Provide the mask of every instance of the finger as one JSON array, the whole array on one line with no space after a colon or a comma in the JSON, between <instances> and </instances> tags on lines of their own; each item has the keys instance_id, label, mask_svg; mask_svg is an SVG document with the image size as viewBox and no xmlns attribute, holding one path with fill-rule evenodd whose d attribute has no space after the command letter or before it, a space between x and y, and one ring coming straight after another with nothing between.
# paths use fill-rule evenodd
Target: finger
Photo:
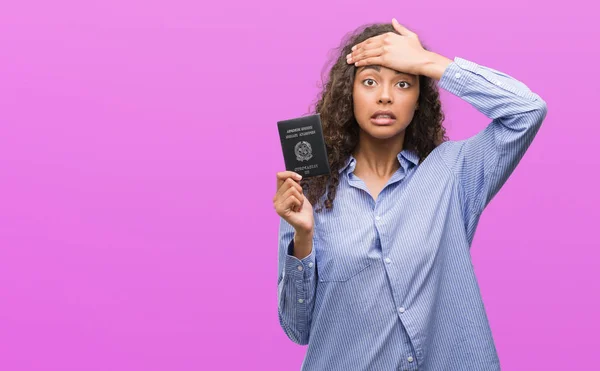
<instances>
[{"instance_id":1,"label":"finger","mask_svg":"<svg viewBox=\"0 0 600 371\"><path fill-rule=\"evenodd\" d=\"M299 200L303 201L304 197L302 190L295 187L292 187L288 189L279 197L283 200L284 200L291 196L294 196Z\"/></svg>"},{"instance_id":2,"label":"finger","mask_svg":"<svg viewBox=\"0 0 600 371\"><path fill-rule=\"evenodd\" d=\"M358 44L358 45L353 51L353 53L359 53L362 51L380 48L383 44L383 39L381 34L380 36L372 38L372 39L374 39L369 41L371 42Z\"/></svg>"},{"instance_id":3,"label":"finger","mask_svg":"<svg viewBox=\"0 0 600 371\"><path fill-rule=\"evenodd\" d=\"M346 56L348 63L352 60L357 60L363 53L368 52L374 50L380 50L383 45L383 40L378 40L378 41L363 45L359 44L359 46L353 51L347 55Z\"/></svg>"},{"instance_id":4,"label":"finger","mask_svg":"<svg viewBox=\"0 0 600 371\"><path fill-rule=\"evenodd\" d=\"M302 210L303 203L304 199L304 196L296 191L295 189L294 192L290 195L296 198L299 202L292 207L292 211L299 212Z\"/></svg>"},{"instance_id":5,"label":"finger","mask_svg":"<svg viewBox=\"0 0 600 371\"><path fill-rule=\"evenodd\" d=\"M347 60L348 63L353 63L369 58L378 57L382 55L384 51L383 46L379 46L373 49L365 50L359 49L357 52L351 53L356 55L354 56L350 56Z\"/></svg>"},{"instance_id":6,"label":"finger","mask_svg":"<svg viewBox=\"0 0 600 371\"><path fill-rule=\"evenodd\" d=\"M404 36L408 36L413 34L413 32L408 29L404 26L399 23L394 17L392 20L392 24L395 30L399 32L400 34Z\"/></svg>"},{"instance_id":7,"label":"finger","mask_svg":"<svg viewBox=\"0 0 600 371\"><path fill-rule=\"evenodd\" d=\"M279 188L283 182L289 178L295 179L299 181L300 179L301 181L302 177L300 174L290 171L285 171L281 172L277 172L277 188Z\"/></svg>"},{"instance_id":8,"label":"finger","mask_svg":"<svg viewBox=\"0 0 600 371\"><path fill-rule=\"evenodd\" d=\"M378 56L376 57L372 57L360 60L360 61L354 63L356 67L364 66L369 65L384 65L383 57L382 56Z\"/></svg>"},{"instance_id":9,"label":"finger","mask_svg":"<svg viewBox=\"0 0 600 371\"><path fill-rule=\"evenodd\" d=\"M288 190L290 189L294 189L298 191L300 193L304 192L303 191L302 187L295 181L291 178L287 178L283 183L278 189L276 195L276 197L283 197Z\"/></svg>"},{"instance_id":10,"label":"finger","mask_svg":"<svg viewBox=\"0 0 600 371\"><path fill-rule=\"evenodd\" d=\"M381 44L382 38L386 35L384 34L380 35L379 35L371 37L366 40L355 45L350 50L355 51L361 49L368 49L372 47L376 47Z\"/></svg>"},{"instance_id":11,"label":"finger","mask_svg":"<svg viewBox=\"0 0 600 371\"><path fill-rule=\"evenodd\" d=\"M294 195L290 195L283 203L283 209L284 211L289 209L290 210L295 211L295 208L301 206L301 202Z\"/></svg>"},{"instance_id":12,"label":"finger","mask_svg":"<svg viewBox=\"0 0 600 371\"><path fill-rule=\"evenodd\" d=\"M292 178L288 178L284 183L282 186L283 189L294 188L300 192L302 193L303 191L302 186L296 181Z\"/></svg>"},{"instance_id":13,"label":"finger","mask_svg":"<svg viewBox=\"0 0 600 371\"><path fill-rule=\"evenodd\" d=\"M275 208L277 212L281 214L285 212L290 206L290 197L295 197L294 194L290 193L286 193L279 196L274 204L275 204Z\"/></svg>"},{"instance_id":14,"label":"finger","mask_svg":"<svg viewBox=\"0 0 600 371\"><path fill-rule=\"evenodd\" d=\"M302 199L303 192L301 187L296 183L295 185L290 185L290 187L284 192L283 193L281 197L284 199L288 197L288 196L292 194L296 195L299 199ZM286 187L281 187L284 188Z\"/></svg>"},{"instance_id":15,"label":"finger","mask_svg":"<svg viewBox=\"0 0 600 371\"><path fill-rule=\"evenodd\" d=\"M290 171L284 171L282 172L278 172L276 176L277 176L277 189L279 189L285 180L289 178L294 178L298 180L298 181L302 179L302 176L297 173Z\"/></svg>"},{"instance_id":16,"label":"finger","mask_svg":"<svg viewBox=\"0 0 600 371\"><path fill-rule=\"evenodd\" d=\"M386 36L385 33L379 35L373 36L356 45L352 48L352 50L356 50L360 48L368 48L373 45L377 45L382 43L383 38Z\"/></svg>"},{"instance_id":17,"label":"finger","mask_svg":"<svg viewBox=\"0 0 600 371\"><path fill-rule=\"evenodd\" d=\"M300 186L300 182L292 179L289 180L289 181L291 185L295 187L297 189L302 193L303 191L303 189L301 185Z\"/></svg>"},{"instance_id":18,"label":"finger","mask_svg":"<svg viewBox=\"0 0 600 371\"><path fill-rule=\"evenodd\" d=\"M293 194L297 199L301 201L301 203L300 207L302 206L302 202L304 198L303 193L297 189L295 188L291 188L291 194ZM300 211L299 209L298 211Z\"/></svg>"}]
</instances>

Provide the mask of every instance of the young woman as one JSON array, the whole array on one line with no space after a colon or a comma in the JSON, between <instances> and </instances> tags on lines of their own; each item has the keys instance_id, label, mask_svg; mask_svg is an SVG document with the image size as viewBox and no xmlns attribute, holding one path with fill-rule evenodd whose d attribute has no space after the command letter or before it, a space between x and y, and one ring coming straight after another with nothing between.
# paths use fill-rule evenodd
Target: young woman
<instances>
[{"instance_id":1,"label":"young woman","mask_svg":"<svg viewBox=\"0 0 600 371\"><path fill-rule=\"evenodd\" d=\"M501 368L470 257L470 247L481 213L512 173L532 141L546 115L546 103L522 83L503 73L458 57L452 60L425 49L416 34L393 20L391 24L377 24L361 29L343 46L315 108L321 117L332 174L301 180L297 173L286 171L277 173L277 192L272 202L280 218L279 247L278 307L280 324L289 338L299 344L308 344L302 370L420 370L485 371ZM442 126L443 117L437 85L468 102L492 120L488 126L467 140L449 141Z\"/></svg>"}]
</instances>

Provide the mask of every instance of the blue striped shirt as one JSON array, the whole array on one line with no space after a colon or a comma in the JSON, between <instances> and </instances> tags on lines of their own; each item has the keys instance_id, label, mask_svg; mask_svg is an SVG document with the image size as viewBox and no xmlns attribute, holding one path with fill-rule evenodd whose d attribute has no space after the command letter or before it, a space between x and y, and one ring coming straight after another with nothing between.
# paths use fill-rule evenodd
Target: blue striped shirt
<instances>
[{"instance_id":1,"label":"blue striped shirt","mask_svg":"<svg viewBox=\"0 0 600 371\"><path fill-rule=\"evenodd\" d=\"M280 217L278 267L278 308L280 325L293 342L308 346L301 370L345 371L354 370L421 370L483 371L500 369L500 363L470 257L470 248L481 213L512 173L532 141L546 115L546 103L521 82L499 71L456 57L444 72L437 85L463 99L492 120L488 126L468 139L444 142L433 150L421 164L415 152L404 150L397 155L400 166L374 201L364 182L353 173L357 161L350 155L342 169L333 210L315 214L315 228L312 253L301 260L292 255L294 229Z\"/></svg>"}]
</instances>

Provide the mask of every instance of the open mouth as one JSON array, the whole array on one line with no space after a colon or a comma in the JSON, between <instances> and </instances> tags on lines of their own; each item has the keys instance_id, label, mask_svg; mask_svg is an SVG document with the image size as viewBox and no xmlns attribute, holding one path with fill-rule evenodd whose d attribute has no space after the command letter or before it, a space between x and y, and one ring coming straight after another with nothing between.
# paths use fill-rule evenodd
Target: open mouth
<instances>
[{"instance_id":1,"label":"open mouth","mask_svg":"<svg viewBox=\"0 0 600 371\"><path fill-rule=\"evenodd\" d=\"M395 115L390 111L379 111L375 112L371 117L371 121L373 124L380 125L389 125L393 123L396 119Z\"/></svg>"}]
</instances>

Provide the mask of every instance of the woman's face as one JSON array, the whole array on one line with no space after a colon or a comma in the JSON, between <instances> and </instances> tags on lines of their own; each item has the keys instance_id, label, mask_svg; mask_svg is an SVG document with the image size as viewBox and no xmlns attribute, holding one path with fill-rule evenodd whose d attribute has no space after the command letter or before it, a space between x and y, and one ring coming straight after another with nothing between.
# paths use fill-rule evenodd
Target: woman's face
<instances>
[{"instance_id":1,"label":"woman's face","mask_svg":"<svg viewBox=\"0 0 600 371\"><path fill-rule=\"evenodd\" d=\"M417 105L420 89L418 76L409 74L401 73L386 67L370 65L359 67L356 72L353 88L354 116L362 130L371 136L380 139L387 139L403 133L412 120ZM389 111L390 117L376 115L378 111Z\"/></svg>"}]
</instances>

